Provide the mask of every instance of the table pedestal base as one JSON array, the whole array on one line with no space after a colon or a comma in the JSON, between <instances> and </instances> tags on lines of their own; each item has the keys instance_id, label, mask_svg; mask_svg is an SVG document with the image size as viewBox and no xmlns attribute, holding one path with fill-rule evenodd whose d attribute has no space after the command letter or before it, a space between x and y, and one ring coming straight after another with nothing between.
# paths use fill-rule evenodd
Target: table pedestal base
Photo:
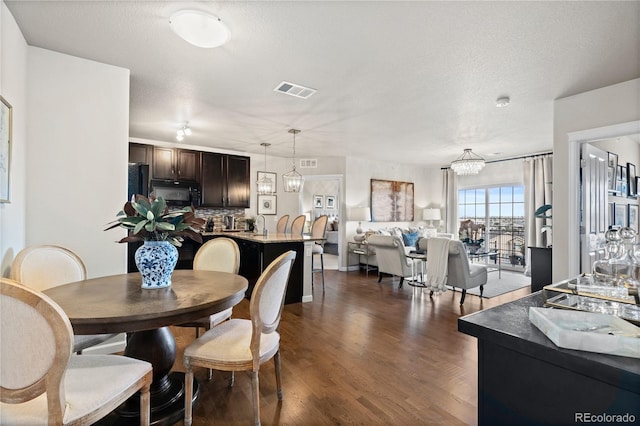
<instances>
[{"instance_id":1,"label":"table pedestal base","mask_svg":"<svg viewBox=\"0 0 640 426\"><path fill-rule=\"evenodd\" d=\"M147 361L153 365L153 381L150 388L151 424L157 426L172 425L184 418L184 373L178 372L170 372L176 358L175 338L168 326L157 329L132 333L128 335L125 355L130 357ZM139 393L128 400L114 411L108 418L98 423L100 425L139 425ZM199 395L199 387L195 379L192 405Z\"/></svg>"}]
</instances>

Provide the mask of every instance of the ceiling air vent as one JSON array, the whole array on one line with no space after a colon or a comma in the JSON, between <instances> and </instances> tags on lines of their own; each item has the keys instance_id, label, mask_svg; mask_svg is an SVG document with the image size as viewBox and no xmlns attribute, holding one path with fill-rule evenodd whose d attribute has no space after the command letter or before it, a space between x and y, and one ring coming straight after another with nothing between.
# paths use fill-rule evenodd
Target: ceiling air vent
<instances>
[{"instance_id":1,"label":"ceiling air vent","mask_svg":"<svg viewBox=\"0 0 640 426\"><path fill-rule=\"evenodd\" d=\"M317 159L300 159L300 168L317 168Z\"/></svg>"},{"instance_id":2,"label":"ceiling air vent","mask_svg":"<svg viewBox=\"0 0 640 426\"><path fill-rule=\"evenodd\" d=\"M296 97L306 99L313 95L317 90L289 82L283 81L273 90L275 91L286 94Z\"/></svg>"}]
</instances>

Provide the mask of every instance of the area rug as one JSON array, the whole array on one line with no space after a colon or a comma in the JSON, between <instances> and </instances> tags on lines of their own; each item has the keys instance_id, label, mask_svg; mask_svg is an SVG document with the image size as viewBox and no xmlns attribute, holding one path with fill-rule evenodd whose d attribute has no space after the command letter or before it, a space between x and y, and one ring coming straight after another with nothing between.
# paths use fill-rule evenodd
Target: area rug
<instances>
[{"instance_id":1,"label":"area rug","mask_svg":"<svg viewBox=\"0 0 640 426\"><path fill-rule=\"evenodd\" d=\"M488 280L486 285L484 285L483 298L491 298L529 286L531 283L531 278L520 272L503 271L501 273L501 278L498 278L498 272L490 272L488 275ZM467 294L472 294L480 297L480 288L478 287L467 290Z\"/></svg>"}]
</instances>

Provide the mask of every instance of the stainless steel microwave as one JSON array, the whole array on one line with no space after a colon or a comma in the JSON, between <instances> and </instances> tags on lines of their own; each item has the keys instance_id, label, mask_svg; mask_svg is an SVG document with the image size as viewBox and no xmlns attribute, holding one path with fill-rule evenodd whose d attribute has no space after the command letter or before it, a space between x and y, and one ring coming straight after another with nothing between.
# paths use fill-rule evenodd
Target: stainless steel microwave
<instances>
[{"instance_id":1,"label":"stainless steel microwave","mask_svg":"<svg viewBox=\"0 0 640 426\"><path fill-rule=\"evenodd\" d=\"M200 187L198 182L192 181L154 180L151 180L150 191L157 197L161 197L166 201L168 206L188 206L192 205L197 208L200 204Z\"/></svg>"}]
</instances>

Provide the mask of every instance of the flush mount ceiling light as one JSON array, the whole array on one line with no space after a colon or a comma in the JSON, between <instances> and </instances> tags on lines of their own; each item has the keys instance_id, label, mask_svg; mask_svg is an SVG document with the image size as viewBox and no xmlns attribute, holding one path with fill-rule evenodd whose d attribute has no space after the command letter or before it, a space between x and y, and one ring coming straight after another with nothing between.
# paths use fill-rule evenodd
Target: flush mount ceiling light
<instances>
[{"instance_id":1,"label":"flush mount ceiling light","mask_svg":"<svg viewBox=\"0 0 640 426\"><path fill-rule=\"evenodd\" d=\"M183 10L173 13L169 20L171 29L180 37L189 43L198 47L207 48L213 48L218 47L226 43L230 37L230 32L227 26L217 17L202 11L194 10Z\"/></svg>"},{"instance_id":2,"label":"flush mount ceiling light","mask_svg":"<svg viewBox=\"0 0 640 426\"><path fill-rule=\"evenodd\" d=\"M290 129L288 132L293 134L293 167L291 171L283 175L283 186L285 192L301 192L304 180L301 174L296 171L295 162L295 138L296 134L300 133L301 131L297 129Z\"/></svg>"},{"instance_id":3,"label":"flush mount ceiling light","mask_svg":"<svg viewBox=\"0 0 640 426\"><path fill-rule=\"evenodd\" d=\"M260 145L264 147L264 168L265 172L262 176L257 182L257 188L258 194L263 195L270 195L274 193L274 182L269 178L267 172L266 174L267 166L266 155L267 147L272 144L264 142Z\"/></svg>"},{"instance_id":4,"label":"flush mount ceiling light","mask_svg":"<svg viewBox=\"0 0 640 426\"><path fill-rule=\"evenodd\" d=\"M183 128L178 129L176 133L176 138L179 142L183 141L185 136L190 136L192 133L187 121L182 127Z\"/></svg>"},{"instance_id":5,"label":"flush mount ceiling light","mask_svg":"<svg viewBox=\"0 0 640 426\"><path fill-rule=\"evenodd\" d=\"M485 164L485 160L478 155L473 153L471 149L464 149L463 154L457 159L451 163L451 169L455 171L459 175L472 175L477 174L484 168Z\"/></svg>"},{"instance_id":6,"label":"flush mount ceiling light","mask_svg":"<svg viewBox=\"0 0 640 426\"><path fill-rule=\"evenodd\" d=\"M508 106L510 103L510 98L508 97L501 97L496 100L496 107L500 107L499 108Z\"/></svg>"}]
</instances>

